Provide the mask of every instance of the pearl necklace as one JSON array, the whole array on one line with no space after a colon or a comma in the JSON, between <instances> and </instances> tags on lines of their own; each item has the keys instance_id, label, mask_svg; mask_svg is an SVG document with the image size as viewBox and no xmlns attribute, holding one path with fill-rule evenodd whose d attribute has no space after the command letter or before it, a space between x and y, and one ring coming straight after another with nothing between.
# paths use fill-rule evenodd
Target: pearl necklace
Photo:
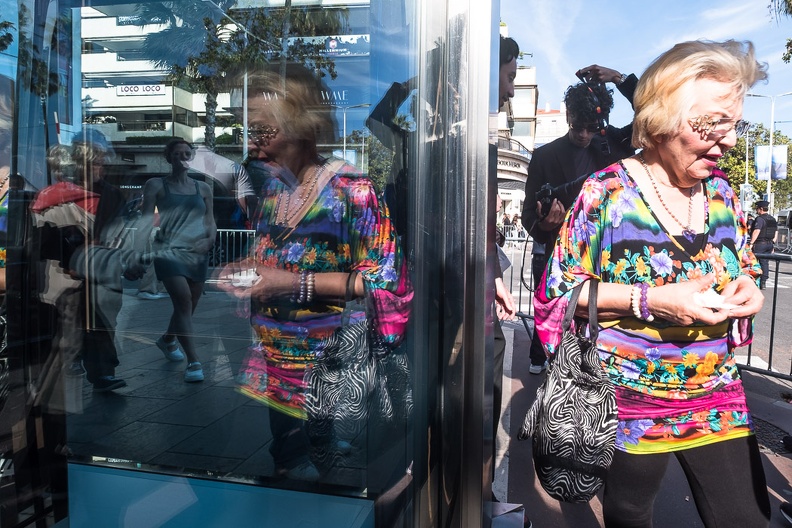
<instances>
[{"instance_id":1,"label":"pearl necklace","mask_svg":"<svg viewBox=\"0 0 792 528\"><path fill-rule=\"evenodd\" d=\"M651 182L654 190L662 206L675 222L683 229L682 233L689 242L693 242L697 234L695 230L691 227L692 222L693 204L693 199L695 192L695 186L691 187L689 191L688 217L687 224L683 224L670 209L665 202L660 192L656 181L644 159L643 155L639 153L639 159Z\"/></svg>"},{"instance_id":2,"label":"pearl necklace","mask_svg":"<svg viewBox=\"0 0 792 528\"><path fill-rule=\"evenodd\" d=\"M285 190L279 194L276 206L276 215L275 213L276 224L283 227L291 224L291 222L303 208L308 199L314 192L319 179L325 169L324 165L320 168L315 168L313 178L307 182L302 183L295 192L295 195L299 190L299 197L295 200L296 206L294 209L291 198L291 193ZM283 204L283 197L285 193L285 207Z\"/></svg>"}]
</instances>

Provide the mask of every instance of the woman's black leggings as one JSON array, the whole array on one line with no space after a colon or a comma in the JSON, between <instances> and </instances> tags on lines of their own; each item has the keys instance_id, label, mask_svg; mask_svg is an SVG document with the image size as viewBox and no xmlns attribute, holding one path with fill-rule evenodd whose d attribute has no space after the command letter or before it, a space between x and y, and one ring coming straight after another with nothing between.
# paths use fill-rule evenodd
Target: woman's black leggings
<instances>
[{"instance_id":1,"label":"woman's black leggings","mask_svg":"<svg viewBox=\"0 0 792 528\"><path fill-rule=\"evenodd\" d=\"M742 527L760 528L769 526L771 508L758 443L754 435L675 452L688 481L698 512L707 528ZM606 528L651 528L654 502L667 468L670 454L628 454L617 450L605 482L603 512Z\"/></svg>"}]
</instances>

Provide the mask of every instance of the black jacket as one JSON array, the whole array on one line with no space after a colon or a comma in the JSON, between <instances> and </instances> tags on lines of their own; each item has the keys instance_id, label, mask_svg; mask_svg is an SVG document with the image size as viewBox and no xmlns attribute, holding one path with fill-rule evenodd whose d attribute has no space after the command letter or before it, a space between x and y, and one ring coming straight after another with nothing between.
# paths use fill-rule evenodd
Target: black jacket
<instances>
[{"instance_id":1,"label":"black jacket","mask_svg":"<svg viewBox=\"0 0 792 528\"><path fill-rule=\"evenodd\" d=\"M541 230L536 224L538 219L536 212L536 194L546 182L556 188L606 167L616 161L634 155L635 149L631 146L632 132L632 122L624 127L620 128L608 125L605 136L595 136L586 149L588 171L584 173L576 174L575 157L575 150L580 148L570 142L567 134L535 150L529 165L525 189L525 197L522 216L523 224L529 231L534 240L543 243L553 242L558 233ZM617 88L632 105L632 99L638 80L633 73ZM582 186L582 180L579 185L574 186L559 194L558 198L567 210L573 204ZM607 149L602 146L607 141Z\"/></svg>"}]
</instances>

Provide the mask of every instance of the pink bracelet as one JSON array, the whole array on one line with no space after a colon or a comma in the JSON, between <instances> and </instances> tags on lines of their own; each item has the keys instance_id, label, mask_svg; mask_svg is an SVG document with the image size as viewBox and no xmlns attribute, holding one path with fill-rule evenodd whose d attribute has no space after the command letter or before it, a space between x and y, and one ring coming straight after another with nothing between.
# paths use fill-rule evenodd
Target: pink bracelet
<instances>
[{"instance_id":1,"label":"pink bracelet","mask_svg":"<svg viewBox=\"0 0 792 528\"><path fill-rule=\"evenodd\" d=\"M649 285L645 283L641 283L637 286L640 288L640 318L648 322L652 322L654 320L654 316L650 312L648 306L647 294L649 287Z\"/></svg>"}]
</instances>

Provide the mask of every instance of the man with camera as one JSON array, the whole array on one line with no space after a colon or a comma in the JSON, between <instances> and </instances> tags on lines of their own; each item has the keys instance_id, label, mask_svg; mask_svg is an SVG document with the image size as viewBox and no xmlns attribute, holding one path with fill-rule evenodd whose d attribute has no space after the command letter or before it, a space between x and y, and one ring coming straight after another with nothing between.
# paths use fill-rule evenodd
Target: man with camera
<instances>
[{"instance_id":1,"label":"man with camera","mask_svg":"<svg viewBox=\"0 0 792 528\"><path fill-rule=\"evenodd\" d=\"M632 123L620 128L608 125L609 112L613 107L612 90L605 85L611 81L630 103L638 81L635 75L622 74L615 70L597 65L592 65L575 72L581 82L567 88L564 99L569 130L567 134L535 150L528 169L522 219L534 242L533 246L532 267L534 289L538 286L567 209L573 204L582 187L583 182L589 174L618 160L633 155L636 150L631 146ZM530 353L531 361L530 374L540 374L546 367L545 352L534 331Z\"/></svg>"}]
</instances>

